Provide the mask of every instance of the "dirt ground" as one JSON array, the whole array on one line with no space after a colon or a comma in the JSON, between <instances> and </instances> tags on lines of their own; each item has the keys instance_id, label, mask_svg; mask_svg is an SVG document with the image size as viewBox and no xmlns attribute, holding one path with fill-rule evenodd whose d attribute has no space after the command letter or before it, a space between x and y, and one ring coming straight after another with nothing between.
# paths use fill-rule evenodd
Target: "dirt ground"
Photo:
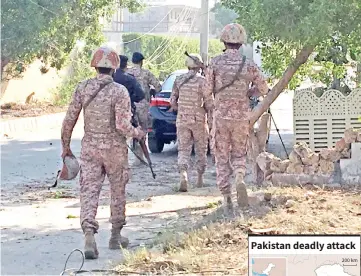
<instances>
[{"instance_id":1,"label":"dirt ground","mask_svg":"<svg viewBox=\"0 0 361 276\"><path fill-rule=\"evenodd\" d=\"M110 234L109 211L109 184L105 182L101 196L97 216L100 226L99 232L96 236L100 255L98 260L86 261L83 266L84 270L115 268L123 273L151 271L169 273L202 274L215 275L216 265L221 274L243 275L247 265L247 233L253 229L274 228L274 231L284 233L360 233L360 193L353 191L330 191L319 189L312 191L297 189L282 189L275 187L267 187L276 201L271 205L264 204L259 208L252 208L250 212L233 220L224 220L218 210L221 197L216 186L215 169L210 160L206 174L204 188L192 188L186 193L178 193L177 150L176 145L170 145L160 154L151 154L157 179L153 179L147 167L132 167L132 176L127 188L127 224L122 232L130 239L130 250L108 250L108 241ZM1 275L60 275L68 255L74 248L83 249L83 236L79 224L79 195L78 180L59 182L58 187L48 190L48 186L52 185L61 163L60 125L50 128L19 133L12 137L2 137L1 146L1 201L0 210L1 232ZM291 98L278 102L272 111L288 150L292 144L292 110ZM71 143L73 153L79 158L83 126L80 121L74 129ZM277 132L271 131L269 150L278 156L282 156L283 150ZM80 255L70 258L67 268L78 268L81 263ZM290 197L295 203L291 208L285 208L284 201ZM195 172L191 171L190 182L193 186L195 179ZM249 187L249 192L257 192L256 187ZM135 159L130 153L130 164ZM151 249L144 247L154 245Z\"/></svg>"},{"instance_id":2,"label":"dirt ground","mask_svg":"<svg viewBox=\"0 0 361 276\"><path fill-rule=\"evenodd\" d=\"M159 242L151 249L140 249L136 252L128 255L124 263L115 268L123 273L127 271L141 275L152 272L164 275L248 275L248 233L267 235L268 234L355 234L361 232L361 215L360 190L318 189L313 191L299 188L287 188L271 187L263 190L273 195L270 202L263 201L260 205L254 206L242 216L229 220L222 218L219 212L215 211L205 216L195 229L184 235L175 234L161 238ZM287 202L293 202L292 206L285 204Z\"/></svg>"},{"instance_id":3,"label":"dirt ground","mask_svg":"<svg viewBox=\"0 0 361 276\"><path fill-rule=\"evenodd\" d=\"M11 103L1 104L1 119L6 120L22 118L27 117L32 117L51 114L61 112L67 111L67 106L56 106L52 104L48 103L39 103L25 104Z\"/></svg>"}]
</instances>

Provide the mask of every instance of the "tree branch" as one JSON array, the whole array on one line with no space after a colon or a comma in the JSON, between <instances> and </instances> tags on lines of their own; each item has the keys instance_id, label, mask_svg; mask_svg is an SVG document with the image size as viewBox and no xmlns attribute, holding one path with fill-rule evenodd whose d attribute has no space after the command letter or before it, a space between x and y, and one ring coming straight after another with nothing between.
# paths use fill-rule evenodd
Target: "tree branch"
<instances>
[{"instance_id":1,"label":"tree branch","mask_svg":"<svg viewBox=\"0 0 361 276\"><path fill-rule=\"evenodd\" d=\"M284 89L285 89L295 73L301 65L305 63L313 51L316 45L305 45L301 50L293 61L288 67L284 73L282 77L273 88L260 104L255 107L251 114L250 123L252 127L255 122L259 119L262 114L268 110L271 105L276 99Z\"/></svg>"}]
</instances>

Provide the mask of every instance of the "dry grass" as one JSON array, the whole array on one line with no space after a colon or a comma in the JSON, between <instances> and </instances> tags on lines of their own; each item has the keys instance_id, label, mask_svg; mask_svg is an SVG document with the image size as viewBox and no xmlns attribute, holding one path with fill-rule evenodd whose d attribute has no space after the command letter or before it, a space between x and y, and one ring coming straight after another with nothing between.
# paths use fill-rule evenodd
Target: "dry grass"
<instances>
[{"instance_id":1,"label":"dry grass","mask_svg":"<svg viewBox=\"0 0 361 276\"><path fill-rule=\"evenodd\" d=\"M361 202L360 191L325 190L321 189L312 191L296 188L273 188L268 190L272 195L272 201L259 209L268 208L268 213L262 217L256 214L243 219L239 218L231 221L220 220L189 232L182 237L178 235L163 236L157 244L151 249L143 248L135 252L125 252L126 260L124 264L118 266L116 270L124 272L129 271L148 274L169 275L181 274L186 275L247 275L248 265L248 249L247 234L258 229L274 228L273 233L286 234L321 234L325 233L350 234L361 233ZM285 208L285 203L288 199L293 201L293 207Z\"/></svg>"},{"instance_id":2,"label":"dry grass","mask_svg":"<svg viewBox=\"0 0 361 276\"><path fill-rule=\"evenodd\" d=\"M21 117L31 117L62 112L66 111L67 107L65 106L56 106L50 103L43 103L39 102L39 103L24 104L14 103L8 103L1 105L1 118L4 119L15 119Z\"/></svg>"}]
</instances>

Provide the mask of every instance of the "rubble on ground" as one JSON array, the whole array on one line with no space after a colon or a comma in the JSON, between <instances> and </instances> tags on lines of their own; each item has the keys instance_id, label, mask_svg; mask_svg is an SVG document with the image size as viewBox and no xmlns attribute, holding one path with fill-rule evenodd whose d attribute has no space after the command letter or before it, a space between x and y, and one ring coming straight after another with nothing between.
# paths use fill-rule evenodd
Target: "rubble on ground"
<instances>
[{"instance_id":1,"label":"rubble on ground","mask_svg":"<svg viewBox=\"0 0 361 276\"><path fill-rule=\"evenodd\" d=\"M358 130L350 128L345 130L343 138L336 142L335 147L323 149L318 153L311 150L306 142L299 142L294 145L293 149L289 155L289 159L283 160L273 154L266 152L260 153L256 160L259 167L263 172L265 176L269 176L271 178L284 179L286 180L293 176L296 180L290 182L307 183L307 178L311 182L320 180L321 182L325 184L335 171L335 163L344 158L351 158L351 143L361 142L361 129Z\"/></svg>"}]
</instances>

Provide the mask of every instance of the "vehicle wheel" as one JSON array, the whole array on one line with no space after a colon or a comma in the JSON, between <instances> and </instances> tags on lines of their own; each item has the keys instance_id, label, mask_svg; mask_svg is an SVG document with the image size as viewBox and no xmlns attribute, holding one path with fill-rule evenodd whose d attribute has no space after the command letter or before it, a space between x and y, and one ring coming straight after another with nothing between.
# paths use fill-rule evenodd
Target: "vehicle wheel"
<instances>
[{"instance_id":1,"label":"vehicle wheel","mask_svg":"<svg viewBox=\"0 0 361 276\"><path fill-rule=\"evenodd\" d=\"M151 152L152 153L161 153L163 150L164 146L164 142L160 140L153 136L154 137L150 136L148 138L148 145Z\"/></svg>"}]
</instances>

